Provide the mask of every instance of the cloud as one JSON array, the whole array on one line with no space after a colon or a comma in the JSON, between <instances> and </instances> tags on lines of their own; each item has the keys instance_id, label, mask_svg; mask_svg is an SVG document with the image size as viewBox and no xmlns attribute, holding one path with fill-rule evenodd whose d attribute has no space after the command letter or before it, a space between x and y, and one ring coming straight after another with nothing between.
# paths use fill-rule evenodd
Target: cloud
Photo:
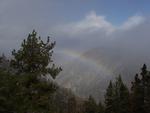
<instances>
[{"instance_id":1,"label":"cloud","mask_svg":"<svg viewBox=\"0 0 150 113\"><path fill-rule=\"evenodd\" d=\"M137 15L130 17L129 16L128 20L123 23L119 28L123 30L128 30L138 26L144 22L145 20L146 19L142 16Z\"/></svg>"},{"instance_id":2,"label":"cloud","mask_svg":"<svg viewBox=\"0 0 150 113\"><path fill-rule=\"evenodd\" d=\"M94 12L96 11L91 11L91 12L87 14L85 18L77 22L74 22L62 25L61 25L58 26L54 29L60 32L62 32L71 36L85 34L90 34L92 33L101 31L102 32L105 34L109 34L115 30L114 26L109 22L105 19L105 16L99 16Z\"/></svg>"},{"instance_id":3,"label":"cloud","mask_svg":"<svg viewBox=\"0 0 150 113\"><path fill-rule=\"evenodd\" d=\"M58 45L60 49L68 49L76 51L81 51L79 52L85 51L89 49L94 48L98 46L104 47L110 45L112 45L112 43L119 43L120 39L122 41L123 39L126 43L127 42L131 39L128 37L132 37L134 36L138 38L140 38L139 36L143 35L143 33L147 31L144 30L147 25L148 29L149 24L148 23L145 27L145 24L148 20L146 17L138 15L134 15L128 18L118 26L113 24L112 22L108 21L106 17L105 16L97 15L95 11L90 11L86 16L79 20L55 25L55 27L51 28L50 31L52 31L52 32L57 39L56 41L59 43ZM142 35L136 36L137 32L140 28L140 32L138 32ZM139 27L144 26L141 28ZM118 44L114 45L115 46Z\"/></svg>"},{"instance_id":4,"label":"cloud","mask_svg":"<svg viewBox=\"0 0 150 113\"><path fill-rule=\"evenodd\" d=\"M71 47L75 44L75 51L79 47L79 49L84 48L83 54L89 58L95 60L98 62L102 61L100 65L106 66L107 70L112 69L114 73L110 76L106 76L106 72L103 73L104 70L102 69L95 70L95 67L92 71L92 67L88 68L89 64L82 64L81 60L76 61L76 58L72 63L68 60L63 60L64 64L64 71L60 74L62 74L61 78L59 82L64 86L69 87L73 87L81 96L84 92L84 95L94 94L96 92L103 94L102 89L107 86L108 81L116 76L116 75L121 74L126 83L130 84L129 81L133 80L134 75L142 64L146 62L146 63L150 63L150 55L149 51L150 45L149 46L150 38L149 39L150 33L149 31L150 27L150 22L148 18L143 16L138 15L134 15L128 18L128 19L118 26L112 24L111 22L107 21L105 17L97 15L95 12L90 12L86 17L76 22L67 23L56 28L58 30L57 33L58 35L60 33L66 45L70 50L71 52L75 52ZM65 58L68 55L64 52ZM66 62L70 64L65 65ZM98 88L95 90L96 86ZM74 40L76 40L77 44Z\"/></svg>"},{"instance_id":5,"label":"cloud","mask_svg":"<svg viewBox=\"0 0 150 113\"><path fill-rule=\"evenodd\" d=\"M0 16L2 17L0 21L0 51L11 51L10 48L18 48L21 42L28 34L30 32L34 29L44 38L48 35L52 34L52 37L54 37L57 43L57 48L60 49L72 49L77 51L81 51L81 52L89 49L89 48L93 48L97 46L106 46L109 40L114 40L114 38L118 38L125 37L131 31L134 29L137 29L137 27L145 22L145 17L137 15L130 17L124 22L119 26L112 25L114 24L110 22L109 22L105 16L96 14L96 12L95 11L91 11L86 14L84 18L77 20L79 21L66 22L68 23L61 22L60 23L61 19L57 18L55 14L55 12L44 9L41 7L46 5L48 7L49 5L44 2L37 1L35 5L33 0L29 5L29 0L25 1L21 2L23 1L14 0L13 3L9 0L4 0L0 1L0 6L4 6L0 8ZM50 0L51 5L50 9L53 9L55 5L53 6L54 2L53 4ZM126 32L126 34L122 33L119 37L120 32ZM44 13L43 15L43 11L45 11Z\"/></svg>"},{"instance_id":6,"label":"cloud","mask_svg":"<svg viewBox=\"0 0 150 113\"><path fill-rule=\"evenodd\" d=\"M64 34L70 36L70 38L77 36L85 35L94 34L99 34L99 36L104 36L105 34L108 38L109 36L107 35L112 35L112 33L134 29L134 28L139 26L140 25L146 21L145 17L139 15L135 15L130 17L124 22L118 26L114 25L105 18L105 16L103 16L97 15L95 11L90 11L84 18L76 22L67 23L65 24L59 25L54 28L54 31L57 31L57 33Z\"/></svg>"},{"instance_id":7,"label":"cloud","mask_svg":"<svg viewBox=\"0 0 150 113\"><path fill-rule=\"evenodd\" d=\"M0 43L0 55L2 51L3 52L7 54L11 53L10 51L15 48L16 49L19 47L22 40L27 37L29 32L33 32L32 31L34 28L38 33L40 35L45 39L47 35L50 35L47 33L52 33L49 31L50 26L52 26L57 17L56 15L54 18L55 13L54 10L51 10L56 6L53 2L52 0L47 0L49 1L45 2L38 0L0 0Z\"/></svg>"}]
</instances>

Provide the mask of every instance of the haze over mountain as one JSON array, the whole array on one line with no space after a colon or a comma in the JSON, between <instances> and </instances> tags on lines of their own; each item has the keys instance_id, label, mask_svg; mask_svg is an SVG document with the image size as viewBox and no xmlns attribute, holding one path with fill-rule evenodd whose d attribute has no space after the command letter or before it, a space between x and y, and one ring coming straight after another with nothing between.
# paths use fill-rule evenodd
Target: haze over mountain
<instances>
[{"instance_id":1,"label":"haze over mountain","mask_svg":"<svg viewBox=\"0 0 150 113\"><path fill-rule=\"evenodd\" d=\"M63 65L63 71L57 79L58 83L64 86L64 87L72 89L74 92L80 96L85 97L89 97L87 96L92 95L98 100L103 98L104 93L109 81L114 79L120 74L121 74L125 82L128 86L130 86L135 74L140 71L141 66L142 68L143 63L145 63L149 64L150 62L149 57L146 57L150 55L147 51L143 52L142 53L137 51L135 55L134 51L136 51L136 47L131 49L125 50L124 49L120 50L114 47L112 48L113 47L110 48L95 48L88 51L83 54L78 58L75 59Z\"/></svg>"},{"instance_id":2,"label":"haze over mountain","mask_svg":"<svg viewBox=\"0 0 150 113\"><path fill-rule=\"evenodd\" d=\"M113 79L120 74L124 77L123 78L128 86L131 85L130 82L135 74L136 73L140 71L140 68L144 63L149 64L150 62L150 53L148 49L150 47L149 43L150 41L150 37L149 39L150 34L148 30L150 27L150 23L148 19L149 18L139 17L141 16L136 16L131 18L121 26L117 28L114 27L114 31L113 29L110 34L105 34L105 32L101 32L101 28L93 27L97 29L96 30L87 35L86 33L89 33L89 29L85 29L82 31L76 33L78 34L74 34L75 36L80 37L78 40L80 39L80 43L83 43L83 46L79 47L82 48L79 53L75 51L79 51L77 50L72 49L70 50L63 50L59 53L64 55L61 56L65 56L66 59L63 59L64 62L68 62L62 67L64 67L64 71L62 72L59 81L62 84L66 87L70 87L74 89L76 93L83 96L93 94L96 98L100 98L104 94L104 90L108 84L106 84L109 80ZM62 32L69 34L71 32ZM92 14L90 15L95 15L95 19L96 18L96 14ZM81 35L80 32L85 32ZM123 26L129 26L124 28L123 27ZM70 28L67 29L70 30Z\"/></svg>"}]
</instances>

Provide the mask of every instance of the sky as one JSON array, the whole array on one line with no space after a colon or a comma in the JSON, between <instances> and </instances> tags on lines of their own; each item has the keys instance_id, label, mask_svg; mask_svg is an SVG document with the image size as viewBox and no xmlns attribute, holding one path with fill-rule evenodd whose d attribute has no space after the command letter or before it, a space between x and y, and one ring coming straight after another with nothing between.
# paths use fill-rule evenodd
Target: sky
<instances>
[{"instance_id":1,"label":"sky","mask_svg":"<svg viewBox=\"0 0 150 113\"><path fill-rule=\"evenodd\" d=\"M18 49L23 39L25 39L34 28L44 41L48 35L50 36L52 41L56 41L55 53L63 59L78 57L83 53L91 49L96 48L120 48L120 50L127 50L132 47L134 52L138 47L141 52L149 48L149 34L150 23L149 19L150 7L149 8L150 1L146 0L98 0L43 0L0 0L0 53L4 53L10 55L13 49ZM74 53L74 55L67 55L67 53ZM132 46L136 46L133 48Z\"/></svg>"},{"instance_id":2,"label":"sky","mask_svg":"<svg viewBox=\"0 0 150 113\"><path fill-rule=\"evenodd\" d=\"M91 49L96 48L110 48L114 47L122 49L127 48L125 49L131 48L134 44L134 48L138 48L142 51L148 49L150 40L149 37L150 20L149 22L150 14L150 6L149 8L150 1L146 0L85 0L30 0L0 0L0 53L4 53L10 55L13 49L18 49L23 39L25 39L34 28L40 36L45 40L47 36L50 36L52 41L56 41L55 53L63 59L67 59L73 57L73 55L67 55L65 54L71 52L75 54L79 54L76 57L85 52Z\"/></svg>"},{"instance_id":3,"label":"sky","mask_svg":"<svg viewBox=\"0 0 150 113\"><path fill-rule=\"evenodd\" d=\"M22 40L27 37L28 33L34 29L44 38L49 35L55 40L57 41L58 45L57 45L59 49L65 48L72 48L78 51L88 46L91 47L96 44L91 45L90 42L96 43L93 40L97 41L98 40L105 40L109 39L113 35L119 32L125 30L133 28L133 29L138 27L138 25L143 24L145 20L149 18L150 6L149 8L150 1L146 0L87 0L31 0L0 0L0 48L1 52L5 52L5 50L9 51L14 48L17 48ZM91 40L90 37L94 38ZM87 37L86 39L83 37Z\"/></svg>"},{"instance_id":4,"label":"sky","mask_svg":"<svg viewBox=\"0 0 150 113\"><path fill-rule=\"evenodd\" d=\"M112 74L111 69L113 69L118 73L125 72L129 72L130 69L134 70L133 67L138 67L146 62L150 63L150 50L149 52L150 44L150 6L149 8L150 2L149 0L0 0L0 54L4 53L10 56L13 49L19 49L21 43L28 35L34 29L41 36L43 40L46 40L47 36L50 36L52 41L56 41L56 46L54 49L54 60L56 60L58 64L62 65L63 69L62 76L57 80L65 86L73 87L73 89L78 89L82 95L84 88L84 94L87 94L95 89L95 85L99 86L99 84L106 80L108 76L98 75L101 74ZM91 78L91 74L95 73L95 75ZM82 60L84 63L81 65ZM73 59L76 62L72 62ZM129 76L125 77L129 79ZM93 69L92 67L97 67Z\"/></svg>"}]
</instances>

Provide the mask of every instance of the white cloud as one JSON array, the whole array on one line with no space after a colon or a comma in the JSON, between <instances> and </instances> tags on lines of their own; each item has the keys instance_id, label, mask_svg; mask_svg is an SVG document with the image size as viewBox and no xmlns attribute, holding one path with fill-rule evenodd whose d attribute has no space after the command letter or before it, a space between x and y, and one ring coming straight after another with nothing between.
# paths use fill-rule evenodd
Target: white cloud
<instances>
[{"instance_id":1,"label":"white cloud","mask_svg":"<svg viewBox=\"0 0 150 113\"><path fill-rule=\"evenodd\" d=\"M145 20L145 18L143 16L137 15L129 17L127 20L120 25L118 26L113 25L112 23L106 20L105 16L101 16L96 14L95 11L91 11L91 12L87 14L85 18L79 21L75 22L68 23L63 25L58 25L58 26L54 28L57 34L58 33L62 33L71 37L78 36L88 35L97 34L100 36L105 36L110 37L108 36L113 34L111 33L117 33L121 30L122 31L130 30L136 27L137 27L142 24Z\"/></svg>"},{"instance_id":2,"label":"white cloud","mask_svg":"<svg viewBox=\"0 0 150 113\"><path fill-rule=\"evenodd\" d=\"M142 16L137 15L130 17L129 16L128 20L123 23L119 28L123 30L128 30L138 26L144 22L145 20L146 19Z\"/></svg>"},{"instance_id":3,"label":"white cloud","mask_svg":"<svg viewBox=\"0 0 150 113\"><path fill-rule=\"evenodd\" d=\"M112 24L107 21L104 16L100 16L96 15L97 14L93 11L91 11L85 18L80 21L76 22L74 22L60 26L57 26L55 29L70 35L76 35L88 33L89 35L89 33L98 32L100 31L106 34L108 34L114 31L115 29Z\"/></svg>"}]
</instances>

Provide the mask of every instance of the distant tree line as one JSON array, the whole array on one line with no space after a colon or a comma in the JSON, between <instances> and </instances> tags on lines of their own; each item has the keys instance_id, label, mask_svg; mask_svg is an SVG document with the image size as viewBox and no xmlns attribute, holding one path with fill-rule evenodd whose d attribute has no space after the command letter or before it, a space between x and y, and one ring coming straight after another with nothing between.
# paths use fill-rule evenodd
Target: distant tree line
<instances>
[{"instance_id":1,"label":"distant tree line","mask_svg":"<svg viewBox=\"0 0 150 113\"><path fill-rule=\"evenodd\" d=\"M141 69L141 73L135 75L134 79L131 83L130 89L124 84L120 74L114 81L110 81L105 93L104 98L104 102L96 102L94 98L90 95L87 99L76 96L72 93L71 89L65 89L53 82L57 75L62 71L61 67L55 66L52 59L53 49L55 45L55 42L51 42L50 38L48 37L46 42L42 42L41 37L38 37L36 32L34 30L22 43L20 48L18 51L14 50L12 52L12 58L8 60L3 54L0 58L0 113L150 113L150 71L147 70L147 65L146 67L145 63Z\"/></svg>"}]
</instances>

